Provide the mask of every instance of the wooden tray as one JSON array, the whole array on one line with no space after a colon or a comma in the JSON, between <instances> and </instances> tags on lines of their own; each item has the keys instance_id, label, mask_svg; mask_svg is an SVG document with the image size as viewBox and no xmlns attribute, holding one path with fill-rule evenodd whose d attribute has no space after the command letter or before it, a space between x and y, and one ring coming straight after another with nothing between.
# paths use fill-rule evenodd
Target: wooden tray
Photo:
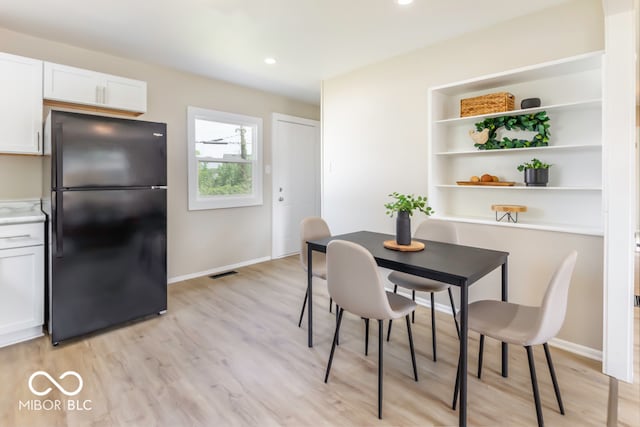
<instances>
[{"instance_id":1,"label":"wooden tray","mask_svg":"<svg viewBox=\"0 0 640 427\"><path fill-rule=\"evenodd\" d=\"M462 181L457 181L456 183L457 185L466 186L476 186L474 185L481 186L514 186L516 182L497 181L499 182L482 182Z\"/></svg>"},{"instance_id":2,"label":"wooden tray","mask_svg":"<svg viewBox=\"0 0 640 427\"><path fill-rule=\"evenodd\" d=\"M412 240L410 245L401 245L397 244L396 240L386 240L383 244L385 248L398 251L409 252L420 251L424 249L425 245L424 243Z\"/></svg>"}]
</instances>

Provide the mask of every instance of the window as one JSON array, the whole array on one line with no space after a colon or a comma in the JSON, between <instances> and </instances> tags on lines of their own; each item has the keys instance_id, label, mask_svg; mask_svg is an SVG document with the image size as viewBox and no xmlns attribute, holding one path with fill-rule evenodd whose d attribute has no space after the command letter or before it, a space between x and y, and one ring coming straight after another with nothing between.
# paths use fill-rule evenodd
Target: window
<instances>
[{"instance_id":1,"label":"window","mask_svg":"<svg viewBox=\"0 0 640 427\"><path fill-rule=\"evenodd\" d=\"M262 205L262 119L248 116L192 107L188 107L188 162L189 210L210 209Z\"/></svg>"}]
</instances>

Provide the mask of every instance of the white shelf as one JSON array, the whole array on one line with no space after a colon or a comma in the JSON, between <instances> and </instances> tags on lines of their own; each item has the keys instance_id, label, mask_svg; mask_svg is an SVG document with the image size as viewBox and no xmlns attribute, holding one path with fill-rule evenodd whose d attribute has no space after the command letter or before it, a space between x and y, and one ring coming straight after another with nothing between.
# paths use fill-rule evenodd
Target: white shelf
<instances>
[{"instance_id":1,"label":"white shelf","mask_svg":"<svg viewBox=\"0 0 640 427\"><path fill-rule=\"evenodd\" d=\"M575 234L598 236L604 236L603 228L591 227L585 227L562 224L550 224L528 223L521 220L517 223L499 222L494 219L469 217L441 216L435 216L434 214L433 218L442 220L465 223L478 224L511 228L528 229L546 231L561 232Z\"/></svg>"},{"instance_id":2,"label":"white shelf","mask_svg":"<svg viewBox=\"0 0 640 427\"><path fill-rule=\"evenodd\" d=\"M470 155L497 154L518 153L524 151L528 152L533 150L538 151L578 150L602 150L602 144L576 144L574 145L564 145L550 146L534 147L518 148L506 149L480 150L476 149L474 150L456 151L442 152L434 153L438 156L449 156Z\"/></svg>"},{"instance_id":3,"label":"white shelf","mask_svg":"<svg viewBox=\"0 0 640 427\"><path fill-rule=\"evenodd\" d=\"M513 110L509 111L472 116L452 118L434 121L436 124L443 125L457 125L469 122L474 122L481 121L487 118L506 116L512 116L530 114L534 114L541 111L548 111L577 110L581 108L590 108L601 107L602 101L601 99L590 99L580 101L544 106L534 108Z\"/></svg>"},{"instance_id":4,"label":"white shelf","mask_svg":"<svg viewBox=\"0 0 640 427\"><path fill-rule=\"evenodd\" d=\"M492 88L516 84L523 82L543 79L551 77L574 74L587 70L601 69L603 51L595 51L571 57L497 73L467 80L434 87L433 90L440 92L448 96L454 96L471 92L494 89Z\"/></svg>"},{"instance_id":5,"label":"white shelf","mask_svg":"<svg viewBox=\"0 0 640 427\"><path fill-rule=\"evenodd\" d=\"M557 187L559 186L553 187L549 186L545 187L527 186L523 185L523 184L511 186L499 186L477 185L459 185L455 184L453 185L435 185L436 188L449 188L472 189L508 190L512 191L516 190L537 191L602 191L602 187Z\"/></svg>"}]
</instances>

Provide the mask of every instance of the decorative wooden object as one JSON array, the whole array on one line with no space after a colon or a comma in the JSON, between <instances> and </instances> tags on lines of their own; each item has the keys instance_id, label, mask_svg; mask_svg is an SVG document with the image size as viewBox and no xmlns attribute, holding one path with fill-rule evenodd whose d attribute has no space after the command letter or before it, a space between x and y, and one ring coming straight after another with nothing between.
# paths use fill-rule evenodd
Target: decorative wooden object
<instances>
[{"instance_id":1,"label":"decorative wooden object","mask_svg":"<svg viewBox=\"0 0 640 427\"><path fill-rule=\"evenodd\" d=\"M394 240L387 240L383 242L384 247L388 249L405 252L415 252L423 250L425 247L424 243L412 240L410 245L400 245Z\"/></svg>"},{"instance_id":2,"label":"decorative wooden object","mask_svg":"<svg viewBox=\"0 0 640 427\"><path fill-rule=\"evenodd\" d=\"M527 207L523 205L500 205L496 204L491 206L492 211L496 211L496 221L502 221L505 217L507 220L507 222L517 223L518 219L518 212L527 212ZM504 214L498 219L499 212ZM511 215L515 212L515 216Z\"/></svg>"},{"instance_id":3,"label":"decorative wooden object","mask_svg":"<svg viewBox=\"0 0 640 427\"><path fill-rule=\"evenodd\" d=\"M510 111L514 110L515 98L513 94L506 92L499 92L466 99L461 99L460 104L460 116L465 117L493 113Z\"/></svg>"}]
</instances>

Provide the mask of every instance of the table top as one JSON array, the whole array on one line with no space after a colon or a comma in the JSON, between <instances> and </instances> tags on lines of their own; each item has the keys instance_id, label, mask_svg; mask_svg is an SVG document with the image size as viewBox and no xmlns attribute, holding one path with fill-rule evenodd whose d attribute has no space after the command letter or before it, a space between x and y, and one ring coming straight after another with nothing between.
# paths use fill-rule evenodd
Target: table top
<instances>
[{"instance_id":1,"label":"table top","mask_svg":"<svg viewBox=\"0 0 640 427\"><path fill-rule=\"evenodd\" d=\"M418 252L400 252L384 248L383 244L385 240L394 239L394 235L365 231L360 231L352 233L338 235L320 239L308 240L308 244L311 249L325 253L328 243L333 240L344 240L353 242L361 245L371 252L379 266L424 277L458 286L470 285L498 267L506 263L509 253L487 249L418 239L415 240L425 243L425 250Z\"/></svg>"}]
</instances>

